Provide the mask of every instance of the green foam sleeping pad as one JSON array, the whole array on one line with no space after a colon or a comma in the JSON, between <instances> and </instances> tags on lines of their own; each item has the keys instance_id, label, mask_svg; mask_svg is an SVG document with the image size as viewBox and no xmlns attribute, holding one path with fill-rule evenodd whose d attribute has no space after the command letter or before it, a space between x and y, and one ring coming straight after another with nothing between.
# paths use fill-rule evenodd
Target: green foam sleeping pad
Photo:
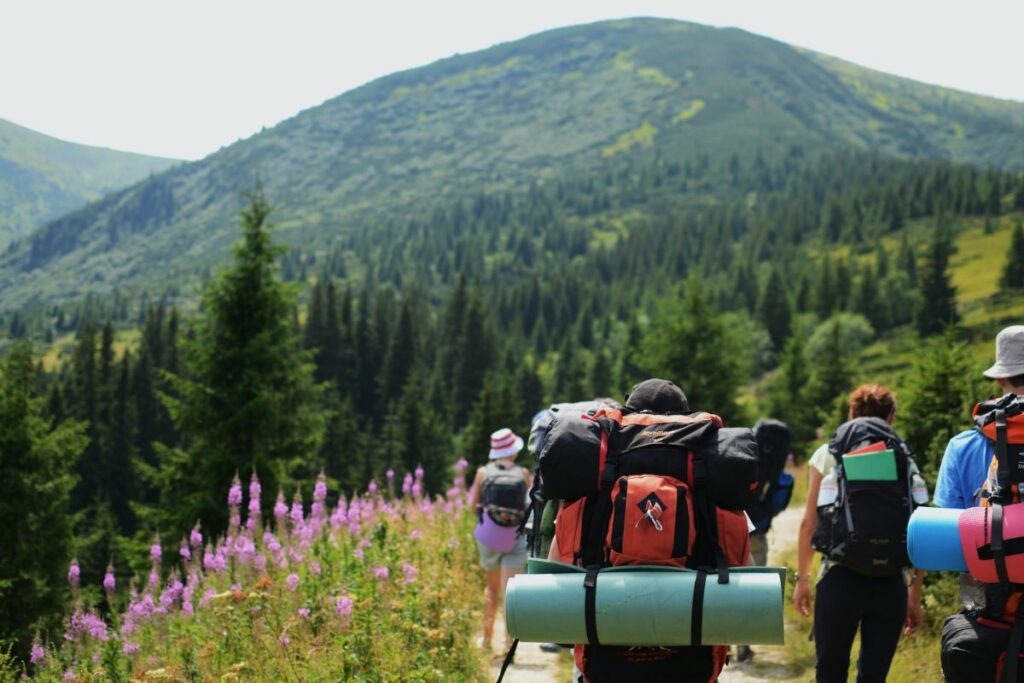
<instances>
[{"instance_id":1,"label":"green foam sleeping pad","mask_svg":"<svg viewBox=\"0 0 1024 683\"><path fill-rule=\"evenodd\" d=\"M691 646L692 604L697 571L672 567L624 566L605 569L598 574L595 601L596 631L600 644L624 646ZM744 567L729 569L729 584L719 584L715 573L708 574L705 583L701 645L783 644L783 584L786 570L782 568ZM511 635L525 642L586 643L584 569L567 564L531 559L527 573L511 577L506 592L506 624Z\"/></svg>"}]
</instances>

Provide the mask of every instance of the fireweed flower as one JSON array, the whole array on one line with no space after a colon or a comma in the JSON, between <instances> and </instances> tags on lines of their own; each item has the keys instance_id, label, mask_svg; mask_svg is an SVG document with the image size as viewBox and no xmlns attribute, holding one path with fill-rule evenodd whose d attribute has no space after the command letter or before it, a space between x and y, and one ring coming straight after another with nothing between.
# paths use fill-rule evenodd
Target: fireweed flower
<instances>
[{"instance_id":1,"label":"fireweed flower","mask_svg":"<svg viewBox=\"0 0 1024 683\"><path fill-rule=\"evenodd\" d=\"M413 565L407 562L403 564L404 581L406 585L415 583L419 570Z\"/></svg>"},{"instance_id":2,"label":"fireweed flower","mask_svg":"<svg viewBox=\"0 0 1024 683\"><path fill-rule=\"evenodd\" d=\"M80 569L76 559L73 559L69 567L68 575L67 576L69 584L74 588L78 588L80 577Z\"/></svg>"},{"instance_id":3,"label":"fireweed flower","mask_svg":"<svg viewBox=\"0 0 1024 683\"><path fill-rule=\"evenodd\" d=\"M368 485L367 489L369 494L372 495L376 494L378 491L378 486L375 480L371 480Z\"/></svg>"},{"instance_id":4,"label":"fireweed flower","mask_svg":"<svg viewBox=\"0 0 1024 683\"><path fill-rule=\"evenodd\" d=\"M201 549L203 544L203 539L202 535L200 531L200 526L197 522L197 524L192 530L190 534L190 543L193 548Z\"/></svg>"},{"instance_id":5,"label":"fireweed flower","mask_svg":"<svg viewBox=\"0 0 1024 683\"><path fill-rule=\"evenodd\" d=\"M415 477L417 481L421 481L425 475L424 470L421 465L418 465L414 471Z\"/></svg>"},{"instance_id":6,"label":"fireweed flower","mask_svg":"<svg viewBox=\"0 0 1024 683\"><path fill-rule=\"evenodd\" d=\"M422 537L422 533L419 529L415 529L411 532L410 536L413 541L418 540Z\"/></svg>"},{"instance_id":7,"label":"fireweed flower","mask_svg":"<svg viewBox=\"0 0 1024 683\"><path fill-rule=\"evenodd\" d=\"M294 592L297 588L300 580L298 575L294 573L290 573L286 579L286 583L289 589Z\"/></svg>"},{"instance_id":8,"label":"fireweed flower","mask_svg":"<svg viewBox=\"0 0 1024 683\"><path fill-rule=\"evenodd\" d=\"M283 646L287 647L290 643L291 642L289 637L287 636L282 634L278 639L279 643Z\"/></svg>"},{"instance_id":9,"label":"fireweed flower","mask_svg":"<svg viewBox=\"0 0 1024 683\"><path fill-rule=\"evenodd\" d=\"M318 562L314 560L310 564L310 572L316 576L320 576L322 571L321 566Z\"/></svg>"},{"instance_id":10,"label":"fireweed flower","mask_svg":"<svg viewBox=\"0 0 1024 683\"><path fill-rule=\"evenodd\" d=\"M361 548L357 548L353 550L353 556L362 561L365 557L365 553Z\"/></svg>"},{"instance_id":11,"label":"fireweed flower","mask_svg":"<svg viewBox=\"0 0 1024 683\"><path fill-rule=\"evenodd\" d=\"M408 496L411 493L413 481L413 477L410 473L406 473L402 483L402 492L404 496Z\"/></svg>"},{"instance_id":12,"label":"fireweed flower","mask_svg":"<svg viewBox=\"0 0 1024 683\"><path fill-rule=\"evenodd\" d=\"M240 506L242 502L242 491L239 478L238 478L237 472L228 491L228 502L229 506L234 507Z\"/></svg>"},{"instance_id":13,"label":"fireweed flower","mask_svg":"<svg viewBox=\"0 0 1024 683\"><path fill-rule=\"evenodd\" d=\"M77 678L76 674L72 671L68 670L63 672L62 676L62 680L66 682L66 683L70 683L74 682Z\"/></svg>"},{"instance_id":14,"label":"fireweed flower","mask_svg":"<svg viewBox=\"0 0 1024 683\"><path fill-rule=\"evenodd\" d=\"M283 493L280 489L273 509L273 513L278 522L282 522L288 511L288 507L284 499Z\"/></svg>"},{"instance_id":15,"label":"fireweed flower","mask_svg":"<svg viewBox=\"0 0 1024 683\"><path fill-rule=\"evenodd\" d=\"M467 460L463 457L458 460L455 466L457 472L464 472L468 468L469 464Z\"/></svg>"},{"instance_id":16,"label":"fireweed flower","mask_svg":"<svg viewBox=\"0 0 1024 683\"><path fill-rule=\"evenodd\" d=\"M123 652L128 655L132 655L136 654L139 650L139 645L126 641L122 647Z\"/></svg>"},{"instance_id":17,"label":"fireweed flower","mask_svg":"<svg viewBox=\"0 0 1024 683\"><path fill-rule=\"evenodd\" d=\"M150 550L150 554L152 559L155 563L160 563L162 556L162 548L159 541L158 537L151 546Z\"/></svg>"},{"instance_id":18,"label":"fireweed flower","mask_svg":"<svg viewBox=\"0 0 1024 683\"><path fill-rule=\"evenodd\" d=\"M114 592L116 585L115 575L112 566L108 565L102 584L105 591L108 595Z\"/></svg>"},{"instance_id":19,"label":"fireweed flower","mask_svg":"<svg viewBox=\"0 0 1024 683\"><path fill-rule=\"evenodd\" d=\"M187 563L191 559L191 551L189 547L188 542L183 538L180 546L179 553L180 557Z\"/></svg>"},{"instance_id":20,"label":"fireweed flower","mask_svg":"<svg viewBox=\"0 0 1024 683\"><path fill-rule=\"evenodd\" d=\"M31 648L30 655L30 664L35 665L45 658L45 651L42 645L38 642L34 642Z\"/></svg>"},{"instance_id":21,"label":"fireweed flower","mask_svg":"<svg viewBox=\"0 0 1024 683\"><path fill-rule=\"evenodd\" d=\"M310 616L310 608L302 607L297 610L299 616L304 620L308 620Z\"/></svg>"},{"instance_id":22,"label":"fireweed flower","mask_svg":"<svg viewBox=\"0 0 1024 683\"><path fill-rule=\"evenodd\" d=\"M378 566L375 570L375 575L377 579L383 582L389 580L389 568L385 566Z\"/></svg>"},{"instance_id":23,"label":"fireweed flower","mask_svg":"<svg viewBox=\"0 0 1024 683\"><path fill-rule=\"evenodd\" d=\"M351 617L353 609L353 603L352 599L346 596L338 598L336 605L336 610L341 620L343 625L349 625L351 621Z\"/></svg>"},{"instance_id":24,"label":"fireweed flower","mask_svg":"<svg viewBox=\"0 0 1024 683\"><path fill-rule=\"evenodd\" d=\"M412 493L413 497L419 498L422 493L422 487L420 481L417 480L412 487Z\"/></svg>"}]
</instances>

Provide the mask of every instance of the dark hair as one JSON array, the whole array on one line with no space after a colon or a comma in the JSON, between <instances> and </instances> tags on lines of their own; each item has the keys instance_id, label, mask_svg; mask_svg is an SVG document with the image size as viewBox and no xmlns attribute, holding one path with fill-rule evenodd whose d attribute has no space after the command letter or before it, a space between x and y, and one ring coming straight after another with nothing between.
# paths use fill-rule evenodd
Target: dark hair
<instances>
[{"instance_id":1,"label":"dark hair","mask_svg":"<svg viewBox=\"0 0 1024 683\"><path fill-rule=\"evenodd\" d=\"M1024 375L1018 375L1011 377L1005 379L1010 384L1015 388L1019 388L1024 386Z\"/></svg>"},{"instance_id":2,"label":"dark hair","mask_svg":"<svg viewBox=\"0 0 1024 683\"><path fill-rule=\"evenodd\" d=\"M892 391L886 386L879 384L866 384L858 387L849 394L849 419L860 417L876 417L887 420L892 414L896 406L896 398Z\"/></svg>"}]
</instances>

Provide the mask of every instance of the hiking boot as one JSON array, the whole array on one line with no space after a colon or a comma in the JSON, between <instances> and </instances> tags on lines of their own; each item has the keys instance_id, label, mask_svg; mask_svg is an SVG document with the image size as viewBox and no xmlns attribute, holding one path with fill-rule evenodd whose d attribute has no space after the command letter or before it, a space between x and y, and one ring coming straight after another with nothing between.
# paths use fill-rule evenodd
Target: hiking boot
<instances>
[{"instance_id":1,"label":"hiking boot","mask_svg":"<svg viewBox=\"0 0 1024 683\"><path fill-rule=\"evenodd\" d=\"M539 646L542 651L548 653L555 653L559 652L562 648L562 646L556 643L543 643Z\"/></svg>"}]
</instances>

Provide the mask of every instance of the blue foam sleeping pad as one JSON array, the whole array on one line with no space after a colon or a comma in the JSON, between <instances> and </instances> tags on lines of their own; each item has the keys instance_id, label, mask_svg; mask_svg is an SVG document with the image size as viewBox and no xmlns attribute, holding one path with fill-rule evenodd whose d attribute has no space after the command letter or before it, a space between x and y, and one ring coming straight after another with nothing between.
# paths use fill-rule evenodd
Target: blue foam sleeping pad
<instances>
[{"instance_id":1,"label":"blue foam sleeping pad","mask_svg":"<svg viewBox=\"0 0 1024 683\"><path fill-rule=\"evenodd\" d=\"M598 640L605 645L640 646L678 646L691 644L692 598L698 572L672 567L624 566L601 570L597 580L595 609ZM785 569L760 567L730 568L729 584L719 584L715 573L708 574L705 585L701 644L708 645L743 644L782 644L784 636L782 603ZM583 569L560 563L531 559L527 573L510 578L506 594L506 624L511 635L526 642L587 643L584 607Z\"/></svg>"},{"instance_id":2,"label":"blue foam sleeping pad","mask_svg":"<svg viewBox=\"0 0 1024 683\"><path fill-rule=\"evenodd\" d=\"M914 511L909 523L907 533L907 543L908 555L916 568L927 570L968 572L959 536L958 521L962 510L958 509L930 508L922 507Z\"/></svg>"}]
</instances>

